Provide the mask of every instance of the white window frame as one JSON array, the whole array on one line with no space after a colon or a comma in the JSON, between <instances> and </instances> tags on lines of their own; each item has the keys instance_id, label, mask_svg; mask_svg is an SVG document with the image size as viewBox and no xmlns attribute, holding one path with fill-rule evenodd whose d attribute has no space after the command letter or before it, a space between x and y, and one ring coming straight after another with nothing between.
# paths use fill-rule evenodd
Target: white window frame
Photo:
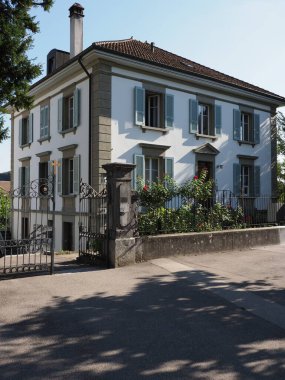
<instances>
[{"instance_id":1,"label":"white window frame","mask_svg":"<svg viewBox=\"0 0 285 380\"><path fill-rule=\"evenodd\" d=\"M241 127L240 134L242 141L250 142L252 140L251 135L252 135L252 131L251 118L249 113L241 112ZM246 128L247 126L247 130Z\"/></svg>"},{"instance_id":2,"label":"white window frame","mask_svg":"<svg viewBox=\"0 0 285 380\"><path fill-rule=\"evenodd\" d=\"M250 194L250 183L251 177L250 179L251 174L251 170L250 166L246 165L241 165L240 181L241 187L241 195L245 196L249 196ZM247 178L247 182L246 180ZM246 183L248 184L245 184Z\"/></svg>"},{"instance_id":3,"label":"white window frame","mask_svg":"<svg viewBox=\"0 0 285 380\"><path fill-rule=\"evenodd\" d=\"M74 192L73 186L74 176L74 162L73 158L69 158L71 159L67 159L67 166L68 173L67 177L68 179L67 194L73 194Z\"/></svg>"},{"instance_id":4,"label":"white window frame","mask_svg":"<svg viewBox=\"0 0 285 380\"><path fill-rule=\"evenodd\" d=\"M147 109L148 119L148 123L150 127L154 127L158 128L161 126L160 121L160 109L161 105L160 104L161 100L161 96L158 94L151 94L147 95ZM156 99L157 104L154 107L151 103L153 99ZM154 116L153 113L156 113Z\"/></svg>"},{"instance_id":5,"label":"white window frame","mask_svg":"<svg viewBox=\"0 0 285 380\"><path fill-rule=\"evenodd\" d=\"M210 107L208 104L200 103L198 105L198 133L202 135L210 135ZM203 110L205 106L207 110L207 124L205 127L204 115ZM206 132L205 134L205 130L206 128Z\"/></svg>"},{"instance_id":6,"label":"white window frame","mask_svg":"<svg viewBox=\"0 0 285 380\"><path fill-rule=\"evenodd\" d=\"M146 155L145 160L145 181L150 183L155 182L157 182L160 176L161 170L160 165L160 161L159 157L147 157ZM153 162L154 160L157 161L157 174L154 179L153 167ZM149 161L149 168L147 168L148 164ZM149 177L147 174L147 171L149 173Z\"/></svg>"},{"instance_id":7,"label":"white window frame","mask_svg":"<svg viewBox=\"0 0 285 380\"><path fill-rule=\"evenodd\" d=\"M41 115L43 110L43 119L40 126L40 138L45 138L49 137L49 105L45 105L40 107L40 113Z\"/></svg>"}]
</instances>

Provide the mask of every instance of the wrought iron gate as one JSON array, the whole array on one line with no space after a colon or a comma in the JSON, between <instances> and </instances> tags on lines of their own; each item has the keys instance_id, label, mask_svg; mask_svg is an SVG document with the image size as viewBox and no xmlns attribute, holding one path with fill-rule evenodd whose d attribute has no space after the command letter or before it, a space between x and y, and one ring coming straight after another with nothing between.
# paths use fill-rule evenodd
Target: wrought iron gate
<instances>
[{"instance_id":1,"label":"wrought iron gate","mask_svg":"<svg viewBox=\"0 0 285 380\"><path fill-rule=\"evenodd\" d=\"M0 227L0 278L7 275L41 271L53 273L54 265L54 212L55 208L54 189L54 175L46 179L35 180L28 184L12 191L8 195L1 194Z\"/></svg>"},{"instance_id":2,"label":"wrought iron gate","mask_svg":"<svg viewBox=\"0 0 285 380\"><path fill-rule=\"evenodd\" d=\"M90 264L99 262L107 264L107 256L108 242L107 235L108 231L107 226L107 190L105 187L102 191L98 192L88 184L81 181L80 186L80 200L79 231L79 260L87 260Z\"/></svg>"}]
</instances>

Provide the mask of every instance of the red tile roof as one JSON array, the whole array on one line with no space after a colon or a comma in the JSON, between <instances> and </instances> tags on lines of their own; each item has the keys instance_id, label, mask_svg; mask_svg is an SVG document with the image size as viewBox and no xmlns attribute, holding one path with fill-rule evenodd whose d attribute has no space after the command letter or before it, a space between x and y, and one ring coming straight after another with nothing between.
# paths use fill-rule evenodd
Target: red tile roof
<instances>
[{"instance_id":1,"label":"red tile roof","mask_svg":"<svg viewBox=\"0 0 285 380\"><path fill-rule=\"evenodd\" d=\"M137 60L182 72L200 76L209 79L237 87L273 97L278 99L282 102L285 102L285 98L264 89L240 80L233 77L199 64L186 58L174 54L155 46L152 49L152 44L147 42L142 42L131 38L131 39L112 41L103 41L94 43L93 45L96 50L102 50Z\"/></svg>"},{"instance_id":2,"label":"red tile roof","mask_svg":"<svg viewBox=\"0 0 285 380\"><path fill-rule=\"evenodd\" d=\"M11 182L9 181L0 181L0 190L4 190L4 192L9 192L11 187Z\"/></svg>"}]
</instances>

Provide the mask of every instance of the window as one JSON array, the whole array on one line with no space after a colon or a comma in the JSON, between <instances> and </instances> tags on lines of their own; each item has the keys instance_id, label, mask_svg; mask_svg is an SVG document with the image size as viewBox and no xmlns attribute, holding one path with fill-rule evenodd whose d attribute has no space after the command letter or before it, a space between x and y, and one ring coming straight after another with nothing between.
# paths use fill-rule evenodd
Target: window
<instances>
[{"instance_id":1,"label":"window","mask_svg":"<svg viewBox=\"0 0 285 380\"><path fill-rule=\"evenodd\" d=\"M133 182L133 187L136 188L138 180L142 180L149 183L158 181L158 179L162 179L166 174L173 179L174 171L174 162L173 158L167 157L149 157L142 155L134 155L134 162L136 166L134 173Z\"/></svg>"},{"instance_id":2,"label":"window","mask_svg":"<svg viewBox=\"0 0 285 380\"><path fill-rule=\"evenodd\" d=\"M59 166L58 167L57 179L58 179L57 185L59 194L66 195L79 194L80 168L80 156L74 156L76 157L60 159L58 161Z\"/></svg>"},{"instance_id":3,"label":"window","mask_svg":"<svg viewBox=\"0 0 285 380\"><path fill-rule=\"evenodd\" d=\"M145 181L150 183L153 182L157 182L159 178L159 158L151 158L145 157Z\"/></svg>"},{"instance_id":4,"label":"window","mask_svg":"<svg viewBox=\"0 0 285 380\"><path fill-rule=\"evenodd\" d=\"M146 108L145 112L146 118L146 125L152 127L160 128L161 126L160 120L161 120L160 114L161 106L161 95L149 93L146 93Z\"/></svg>"},{"instance_id":5,"label":"window","mask_svg":"<svg viewBox=\"0 0 285 380\"><path fill-rule=\"evenodd\" d=\"M245 196L249 196L250 194L250 172L251 167L245 165L241 165L241 181L240 179L241 185L241 194Z\"/></svg>"},{"instance_id":6,"label":"window","mask_svg":"<svg viewBox=\"0 0 285 380\"><path fill-rule=\"evenodd\" d=\"M174 119L174 99L173 95L160 93L159 92L149 91L141 87L135 87L135 124L143 127L160 128L169 128L173 127Z\"/></svg>"},{"instance_id":7,"label":"window","mask_svg":"<svg viewBox=\"0 0 285 380\"><path fill-rule=\"evenodd\" d=\"M28 239L29 237L29 219L26 217L22 217L21 222L21 238L24 239Z\"/></svg>"},{"instance_id":8,"label":"window","mask_svg":"<svg viewBox=\"0 0 285 380\"><path fill-rule=\"evenodd\" d=\"M213 137L221 135L222 131L222 109L220 105L216 104L215 105L211 99L212 104L207 104L199 101L195 99L189 99L189 132L197 135L195 136L208 136Z\"/></svg>"},{"instance_id":9,"label":"window","mask_svg":"<svg viewBox=\"0 0 285 380\"><path fill-rule=\"evenodd\" d=\"M45 105L40 107L40 139L44 139L49 137L49 105Z\"/></svg>"},{"instance_id":10,"label":"window","mask_svg":"<svg viewBox=\"0 0 285 380\"><path fill-rule=\"evenodd\" d=\"M19 168L19 188L21 188L21 194L24 195L28 195L30 188L30 167L28 166L23 166Z\"/></svg>"},{"instance_id":11,"label":"window","mask_svg":"<svg viewBox=\"0 0 285 380\"><path fill-rule=\"evenodd\" d=\"M62 133L62 132L67 131L74 128L79 126L80 122L80 90L76 88L73 93L58 100L58 131Z\"/></svg>"},{"instance_id":12,"label":"window","mask_svg":"<svg viewBox=\"0 0 285 380\"><path fill-rule=\"evenodd\" d=\"M209 105L201 104L199 104L198 107L198 133L201 134L206 135L210 135L210 109Z\"/></svg>"},{"instance_id":13,"label":"window","mask_svg":"<svg viewBox=\"0 0 285 380\"><path fill-rule=\"evenodd\" d=\"M244 112L240 110L234 109L233 118L233 139L241 143L260 144L260 119L259 114L256 113Z\"/></svg>"},{"instance_id":14,"label":"window","mask_svg":"<svg viewBox=\"0 0 285 380\"><path fill-rule=\"evenodd\" d=\"M33 115L32 113L27 117L25 117L19 120L19 146L23 146L32 143L33 139Z\"/></svg>"},{"instance_id":15,"label":"window","mask_svg":"<svg viewBox=\"0 0 285 380\"><path fill-rule=\"evenodd\" d=\"M243 163L244 159L238 164L233 164L233 190L235 195L240 195L248 197L260 196L260 166L255 166L253 159L251 164L248 159L246 163Z\"/></svg>"},{"instance_id":16,"label":"window","mask_svg":"<svg viewBox=\"0 0 285 380\"><path fill-rule=\"evenodd\" d=\"M241 112L241 118L240 135L242 140L245 141L249 142L253 141L252 130L251 114Z\"/></svg>"},{"instance_id":17,"label":"window","mask_svg":"<svg viewBox=\"0 0 285 380\"><path fill-rule=\"evenodd\" d=\"M43 185L46 185L49 174L49 162L40 162L39 165L39 193L42 195L46 195L46 187Z\"/></svg>"}]
</instances>

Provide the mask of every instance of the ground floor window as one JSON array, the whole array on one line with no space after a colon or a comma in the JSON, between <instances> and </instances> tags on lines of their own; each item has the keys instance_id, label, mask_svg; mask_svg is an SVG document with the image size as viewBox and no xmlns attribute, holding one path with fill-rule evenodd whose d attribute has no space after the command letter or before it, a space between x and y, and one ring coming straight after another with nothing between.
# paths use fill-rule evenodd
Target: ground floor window
<instances>
[{"instance_id":1,"label":"ground floor window","mask_svg":"<svg viewBox=\"0 0 285 380\"><path fill-rule=\"evenodd\" d=\"M157 182L159 178L159 168L160 170L159 159L157 158L150 158L146 157L145 160L145 180L148 182Z\"/></svg>"},{"instance_id":2,"label":"ground floor window","mask_svg":"<svg viewBox=\"0 0 285 380\"><path fill-rule=\"evenodd\" d=\"M251 171L251 167L246 165L241 165L241 180L240 178L241 186L241 194L247 196L251 195L250 194L250 187Z\"/></svg>"},{"instance_id":3,"label":"ground floor window","mask_svg":"<svg viewBox=\"0 0 285 380\"><path fill-rule=\"evenodd\" d=\"M136 166L134 171L133 178L133 186L136 190L138 181L143 181L144 183L148 183L157 182L163 179L165 175L174 178L174 159L171 157L151 157L143 155L134 155L134 162Z\"/></svg>"}]
</instances>

